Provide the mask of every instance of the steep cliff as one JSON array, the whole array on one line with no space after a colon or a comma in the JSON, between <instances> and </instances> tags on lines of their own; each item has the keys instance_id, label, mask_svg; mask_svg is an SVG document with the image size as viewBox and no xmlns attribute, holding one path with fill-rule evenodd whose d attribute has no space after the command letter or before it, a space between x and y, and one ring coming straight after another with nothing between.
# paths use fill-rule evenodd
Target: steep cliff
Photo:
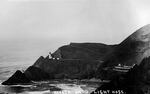
<instances>
[{"instance_id":1,"label":"steep cliff","mask_svg":"<svg viewBox=\"0 0 150 94\"><path fill-rule=\"evenodd\" d=\"M100 78L105 78L107 79L106 75L111 75L112 72L106 71L103 69L109 68L115 66L119 64L131 66L134 64L138 64L139 65L143 58L150 56L150 25L147 25L139 29L128 37L122 42L114 48L112 52L105 56L103 64L101 65L97 71L97 77ZM110 71L112 71L111 69Z\"/></svg>"},{"instance_id":2,"label":"steep cliff","mask_svg":"<svg viewBox=\"0 0 150 94\"><path fill-rule=\"evenodd\" d=\"M47 59L43 57L40 57L33 65L33 66L42 70L48 74L49 74L49 77L55 79L62 79L66 78L71 79L86 79L94 77L94 75L98 67L101 63L101 61L97 60L87 60L73 59L75 60L71 59L63 59L59 60Z\"/></svg>"}]
</instances>

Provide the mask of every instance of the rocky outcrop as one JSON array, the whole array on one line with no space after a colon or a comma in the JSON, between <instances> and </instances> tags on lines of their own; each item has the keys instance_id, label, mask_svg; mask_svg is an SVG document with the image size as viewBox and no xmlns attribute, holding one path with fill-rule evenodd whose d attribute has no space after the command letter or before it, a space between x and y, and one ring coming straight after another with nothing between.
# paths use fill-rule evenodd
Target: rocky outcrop
<instances>
[{"instance_id":1,"label":"rocky outcrop","mask_svg":"<svg viewBox=\"0 0 150 94\"><path fill-rule=\"evenodd\" d=\"M23 84L30 83L32 81L26 77L25 74L18 70L10 77L10 78L2 83L4 85L10 85Z\"/></svg>"},{"instance_id":2,"label":"rocky outcrop","mask_svg":"<svg viewBox=\"0 0 150 94\"><path fill-rule=\"evenodd\" d=\"M30 66L24 73L27 78L33 81L37 81L46 80L50 79L49 75L47 75L49 74L39 68L32 66Z\"/></svg>"},{"instance_id":3,"label":"rocky outcrop","mask_svg":"<svg viewBox=\"0 0 150 94\"><path fill-rule=\"evenodd\" d=\"M93 78L99 65L101 64L101 61L97 60L72 60L74 59L68 60L70 59L64 60L60 60L45 58L41 56L38 60L23 73L19 71L18 71L11 77L6 81L2 83L5 85L8 84L10 85L15 84L20 84L29 83L31 81L39 81L55 79L88 79Z\"/></svg>"},{"instance_id":4,"label":"rocky outcrop","mask_svg":"<svg viewBox=\"0 0 150 94\"><path fill-rule=\"evenodd\" d=\"M66 78L71 79L86 79L94 77L96 71L98 67L102 62L98 60L88 60L72 59L63 59L59 60L47 59L43 57L40 57L33 65L33 66L38 68L42 70L48 74L49 76L50 77L54 79L62 79Z\"/></svg>"}]
</instances>

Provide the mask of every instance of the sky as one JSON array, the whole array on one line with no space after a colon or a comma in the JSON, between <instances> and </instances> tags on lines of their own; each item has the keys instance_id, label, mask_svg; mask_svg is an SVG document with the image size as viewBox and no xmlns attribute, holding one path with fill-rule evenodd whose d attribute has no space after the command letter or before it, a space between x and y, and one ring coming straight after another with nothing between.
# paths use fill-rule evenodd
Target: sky
<instances>
[{"instance_id":1,"label":"sky","mask_svg":"<svg viewBox=\"0 0 150 94\"><path fill-rule=\"evenodd\" d=\"M71 42L92 42L110 44L118 44L131 34L136 30L145 25L150 23L150 0L0 0L0 50L5 51L9 47L12 49L21 49L25 50L25 49L29 51L36 48L41 49L45 52L50 51L55 51L59 47L63 45L68 44ZM36 50L34 54L39 53L40 55L40 50Z\"/></svg>"}]
</instances>

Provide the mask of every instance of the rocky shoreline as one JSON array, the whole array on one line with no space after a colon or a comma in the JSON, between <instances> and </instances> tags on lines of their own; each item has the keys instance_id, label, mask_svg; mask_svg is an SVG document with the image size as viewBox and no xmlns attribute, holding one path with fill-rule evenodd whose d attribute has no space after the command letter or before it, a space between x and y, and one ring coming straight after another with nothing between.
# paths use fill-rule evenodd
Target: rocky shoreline
<instances>
[{"instance_id":1,"label":"rocky shoreline","mask_svg":"<svg viewBox=\"0 0 150 94\"><path fill-rule=\"evenodd\" d=\"M23 72L19 71L19 70L7 80L2 83L4 85L25 84L34 81L42 81L60 79L76 79L80 80L96 78L94 79L109 80L111 81L107 83L104 83L91 94L95 94L101 90L109 92L111 91L112 92L107 94L113 94L117 90L122 90L120 94L145 94L149 92L150 82L150 77L149 79L150 73L149 74L150 67L149 69L150 55L150 25L147 25L139 29L119 44L115 45L109 45L98 43L72 43L68 45L63 46L59 48L55 52L51 54L53 58L49 58L49 55L45 58L42 56L31 66L27 68L28 69ZM114 67L118 65L129 66L130 66L129 71L122 71L114 70ZM114 94L118 94L120 93L116 93ZM106 90L111 90L109 91Z\"/></svg>"},{"instance_id":2,"label":"rocky shoreline","mask_svg":"<svg viewBox=\"0 0 150 94\"><path fill-rule=\"evenodd\" d=\"M49 59L42 57L40 57L33 65L29 67L23 72L22 72L19 70L18 70L6 81L1 84L5 85L18 84L30 83L32 81L41 81L45 80L60 79L81 79L79 80L85 79L89 79L93 78L96 72L96 70L101 63L100 61L88 60L57 60Z\"/></svg>"}]
</instances>

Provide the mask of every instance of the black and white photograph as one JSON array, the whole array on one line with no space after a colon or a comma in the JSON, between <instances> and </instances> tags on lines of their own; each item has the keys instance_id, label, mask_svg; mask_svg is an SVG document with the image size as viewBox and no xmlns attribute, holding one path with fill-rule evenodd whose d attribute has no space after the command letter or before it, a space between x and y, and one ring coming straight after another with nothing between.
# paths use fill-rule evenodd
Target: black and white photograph
<instances>
[{"instance_id":1,"label":"black and white photograph","mask_svg":"<svg viewBox=\"0 0 150 94\"><path fill-rule=\"evenodd\" d=\"M150 0L0 0L0 94L150 94Z\"/></svg>"}]
</instances>

